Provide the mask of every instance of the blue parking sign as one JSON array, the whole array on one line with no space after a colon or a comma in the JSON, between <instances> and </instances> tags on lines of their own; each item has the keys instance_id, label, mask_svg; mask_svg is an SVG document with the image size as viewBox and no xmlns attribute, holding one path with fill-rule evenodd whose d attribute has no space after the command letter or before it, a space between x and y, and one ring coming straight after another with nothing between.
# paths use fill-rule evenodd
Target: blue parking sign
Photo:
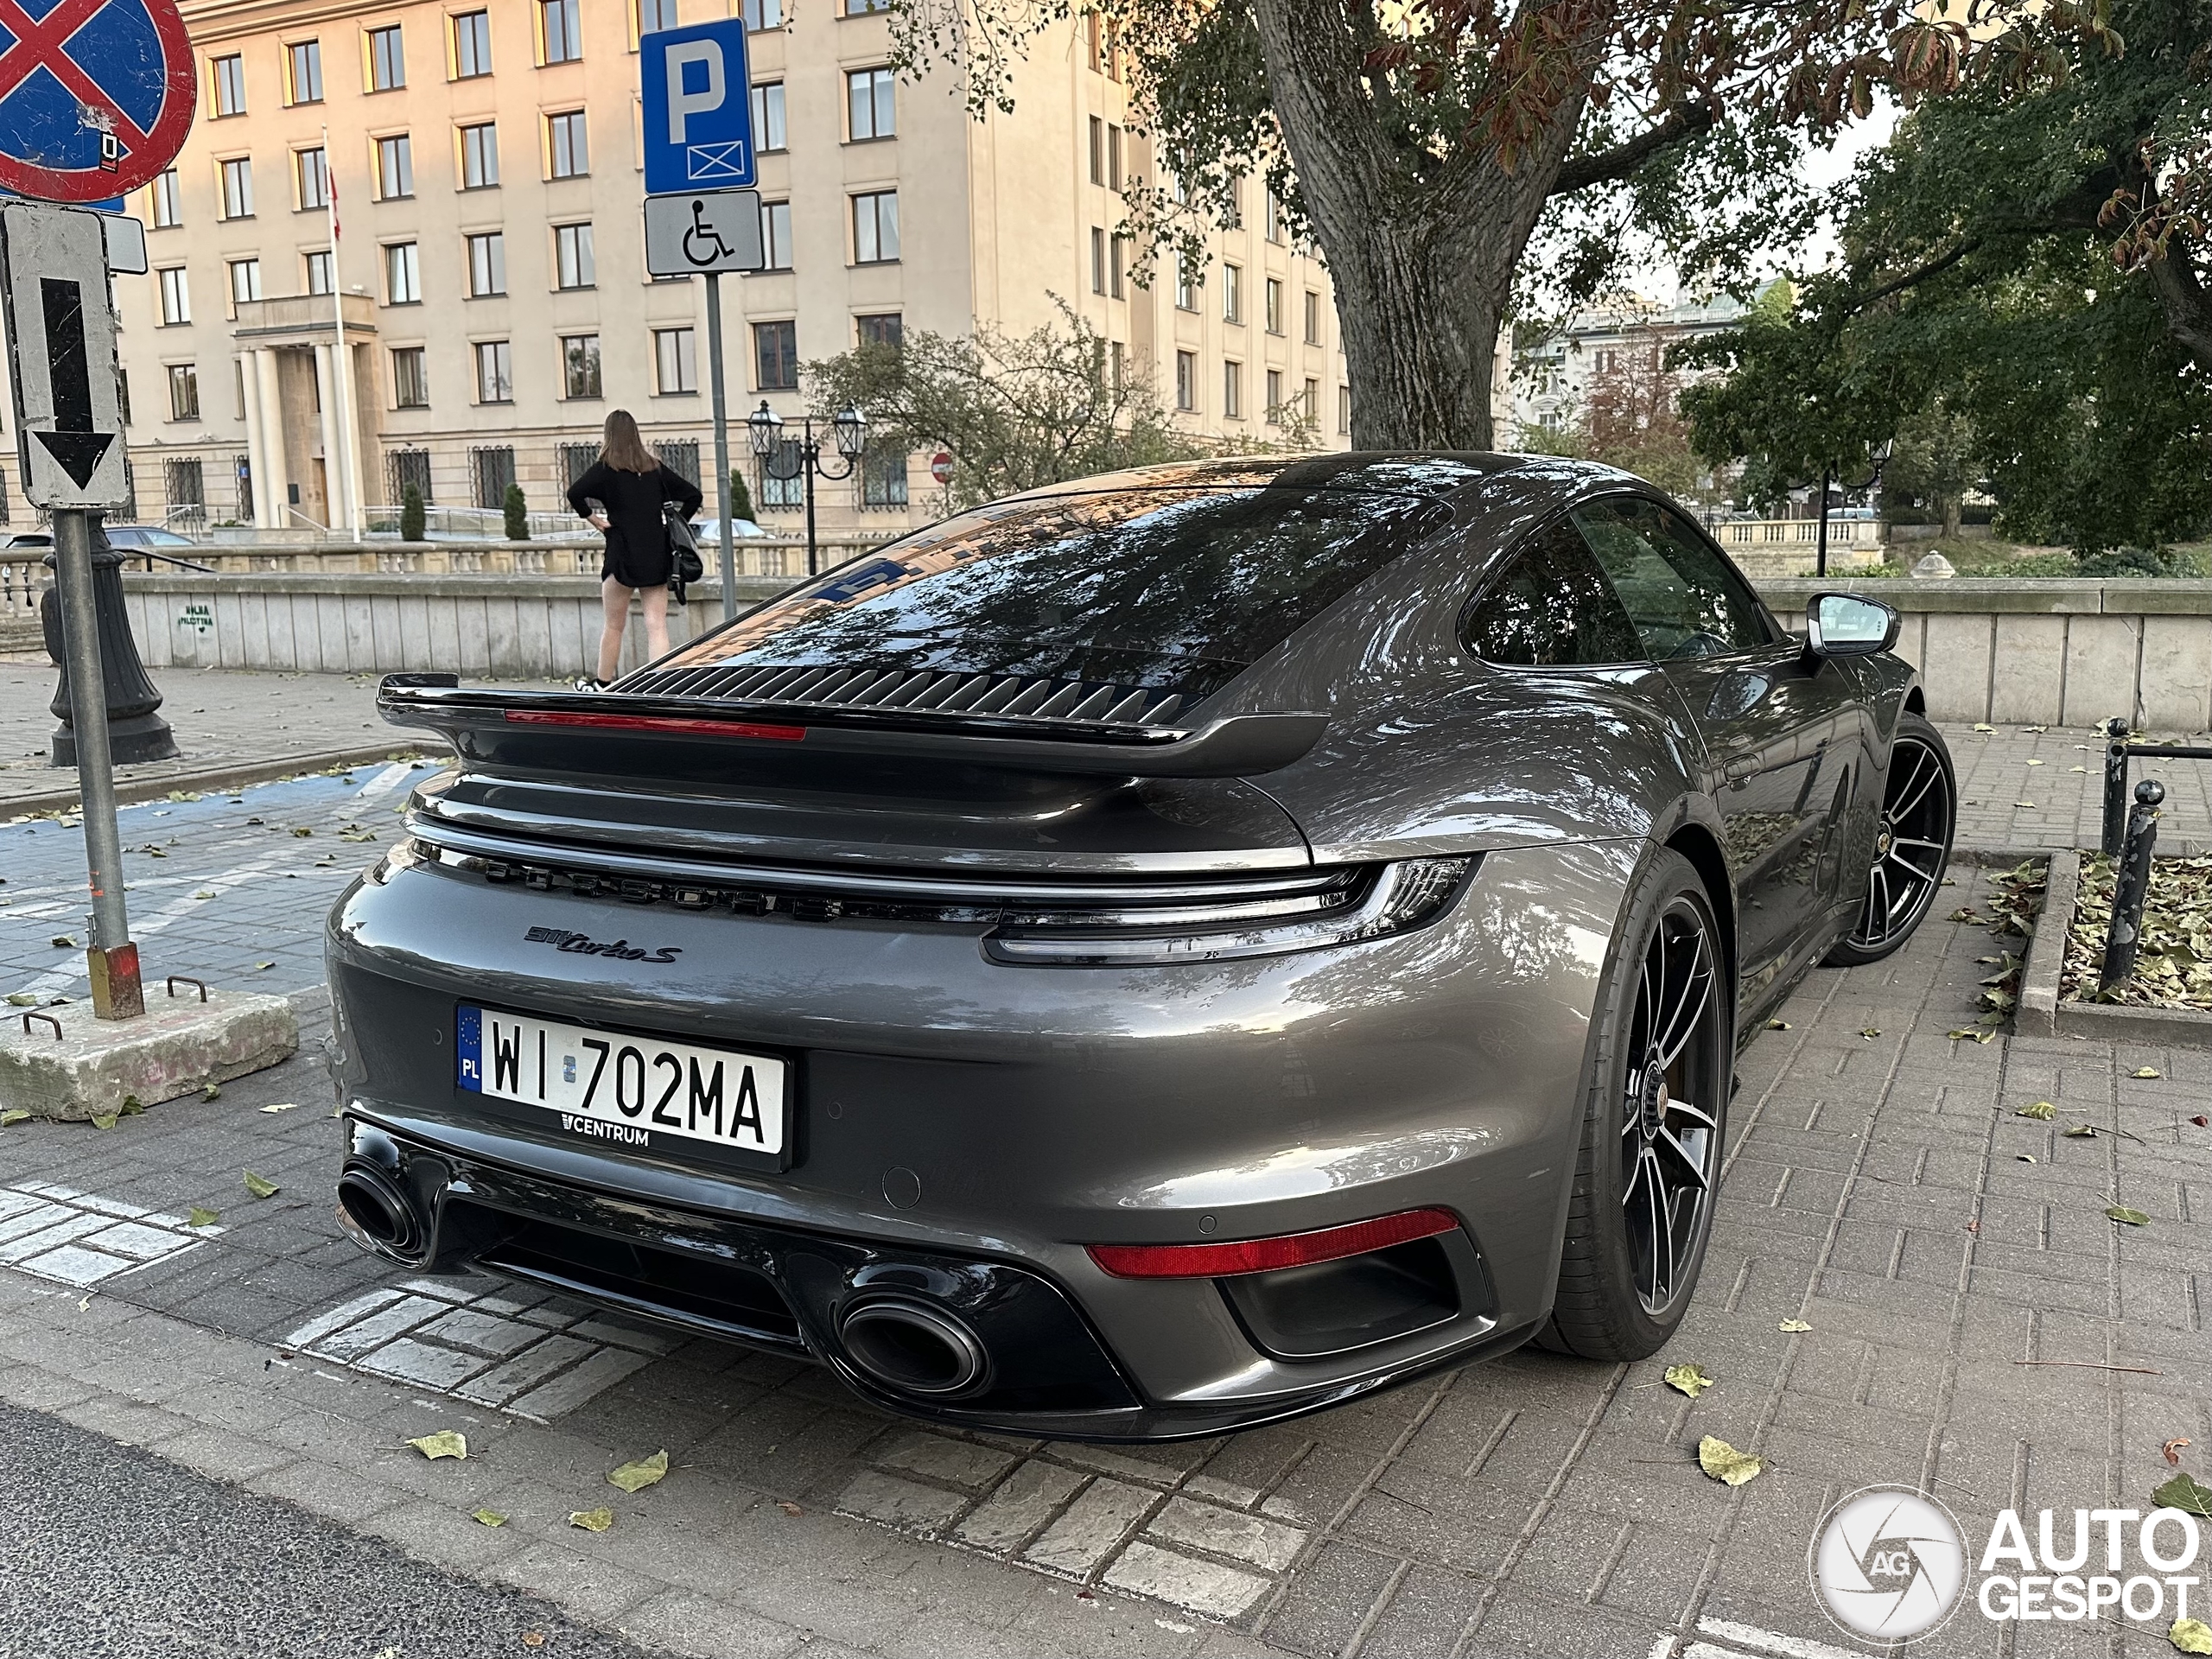
<instances>
[{"instance_id":1,"label":"blue parking sign","mask_svg":"<svg viewBox=\"0 0 2212 1659\"><path fill-rule=\"evenodd\" d=\"M646 193L650 195L751 186L755 179L745 26L740 18L646 34L639 41Z\"/></svg>"}]
</instances>

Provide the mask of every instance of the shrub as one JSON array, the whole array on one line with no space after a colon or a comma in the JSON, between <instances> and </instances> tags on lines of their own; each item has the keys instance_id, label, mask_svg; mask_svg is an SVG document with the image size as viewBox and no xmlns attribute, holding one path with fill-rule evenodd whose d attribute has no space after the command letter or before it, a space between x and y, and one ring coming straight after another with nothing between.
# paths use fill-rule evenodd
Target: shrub
<instances>
[{"instance_id":1,"label":"shrub","mask_svg":"<svg viewBox=\"0 0 2212 1659\"><path fill-rule=\"evenodd\" d=\"M419 488L411 482L404 486L400 509L398 531L401 540L408 542L422 542L425 537L426 517L424 505Z\"/></svg>"},{"instance_id":2,"label":"shrub","mask_svg":"<svg viewBox=\"0 0 2212 1659\"><path fill-rule=\"evenodd\" d=\"M529 534L527 504L524 491L518 483L509 485L505 492L503 506L505 535L509 540L527 540Z\"/></svg>"},{"instance_id":3,"label":"shrub","mask_svg":"<svg viewBox=\"0 0 2212 1659\"><path fill-rule=\"evenodd\" d=\"M749 491L741 469L732 467L730 474L731 517L734 519L752 520L754 517Z\"/></svg>"}]
</instances>

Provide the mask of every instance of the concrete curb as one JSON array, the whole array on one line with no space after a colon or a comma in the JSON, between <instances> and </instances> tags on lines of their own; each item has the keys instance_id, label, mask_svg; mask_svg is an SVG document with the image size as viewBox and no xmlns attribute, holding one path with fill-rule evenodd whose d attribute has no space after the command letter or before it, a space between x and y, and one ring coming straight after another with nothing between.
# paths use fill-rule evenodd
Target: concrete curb
<instances>
[{"instance_id":1,"label":"concrete curb","mask_svg":"<svg viewBox=\"0 0 2212 1659\"><path fill-rule=\"evenodd\" d=\"M336 767L361 766L389 760L422 759L423 746L387 739L378 743L276 757L154 777L118 778L118 801L125 804L163 798L174 790L191 790L213 792ZM74 808L81 803L81 791L72 788L0 800L0 822Z\"/></svg>"},{"instance_id":2,"label":"concrete curb","mask_svg":"<svg viewBox=\"0 0 2212 1659\"><path fill-rule=\"evenodd\" d=\"M2059 1034L2112 1043L2128 1042L2164 1046L2212 1048L2212 1014L2190 1010L2119 1006L2064 1001L2056 1005L2056 1029Z\"/></svg>"},{"instance_id":3,"label":"concrete curb","mask_svg":"<svg viewBox=\"0 0 2212 1659\"><path fill-rule=\"evenodd\" d=\"M2065 850L2050 856L2045 893L2024 966L2015 1025L2022 1033L2045 1036L2056 1034L2057 1007L2068 928L2079 892L2081 854ZM2056 925L2045 925L2054 917Z\"/></svg>"}]
</instances>

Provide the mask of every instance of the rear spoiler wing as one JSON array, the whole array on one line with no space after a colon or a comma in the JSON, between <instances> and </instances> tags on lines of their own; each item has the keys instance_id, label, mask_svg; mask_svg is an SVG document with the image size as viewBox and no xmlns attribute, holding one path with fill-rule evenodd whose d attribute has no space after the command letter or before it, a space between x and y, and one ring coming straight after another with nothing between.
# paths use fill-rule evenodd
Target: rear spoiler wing
<instances>
[{"instance_id":1,"label":"rear spoiler wing","mask_svg":"<svg viewBox=\"0 0 2212 1659\"><path fill-rule=\"evenodd\" d=\"M801 704L759 704L620 693L461 689L454 673L399 673L384 677L376 698L378 713L390 724L440 731L466 757L497 761L503 748L512 760L543 766L549 740L565 734L655 742L728 742L760 755L793 752L986 766L1020 772L1172 778L1248 777L1275 771L1307 753L1327 726L1327 715L1312 711L1229 715L1192 728L1137 728Z\"/></svg>"}]
</instances>

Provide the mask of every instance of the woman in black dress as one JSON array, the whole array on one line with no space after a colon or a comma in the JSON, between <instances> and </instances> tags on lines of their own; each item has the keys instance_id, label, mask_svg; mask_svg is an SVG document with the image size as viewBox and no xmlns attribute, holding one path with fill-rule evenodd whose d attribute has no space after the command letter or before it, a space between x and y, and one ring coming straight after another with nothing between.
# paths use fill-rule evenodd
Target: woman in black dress
<instances>
[{"instance_id":1,"label":"woman in black dress","mask_svg":"<svg viewBox=\"0 0 2212 1659\"><path fill-rule=\"evenodd\" d=\"M601 572L604 621L595 675L579 682L579 689L600 689L618 677L622 641L632 593L639 596L647 636L649 659L656 659L668 652L667 600L672 563L663 512L663 502L677 502L687 519L697 512L703 500L699 488L661 463L643 442L632 415L619 408L607 415L600 458L567 492L571 506L606 536Z\"/></svg>"}]
</instances>

